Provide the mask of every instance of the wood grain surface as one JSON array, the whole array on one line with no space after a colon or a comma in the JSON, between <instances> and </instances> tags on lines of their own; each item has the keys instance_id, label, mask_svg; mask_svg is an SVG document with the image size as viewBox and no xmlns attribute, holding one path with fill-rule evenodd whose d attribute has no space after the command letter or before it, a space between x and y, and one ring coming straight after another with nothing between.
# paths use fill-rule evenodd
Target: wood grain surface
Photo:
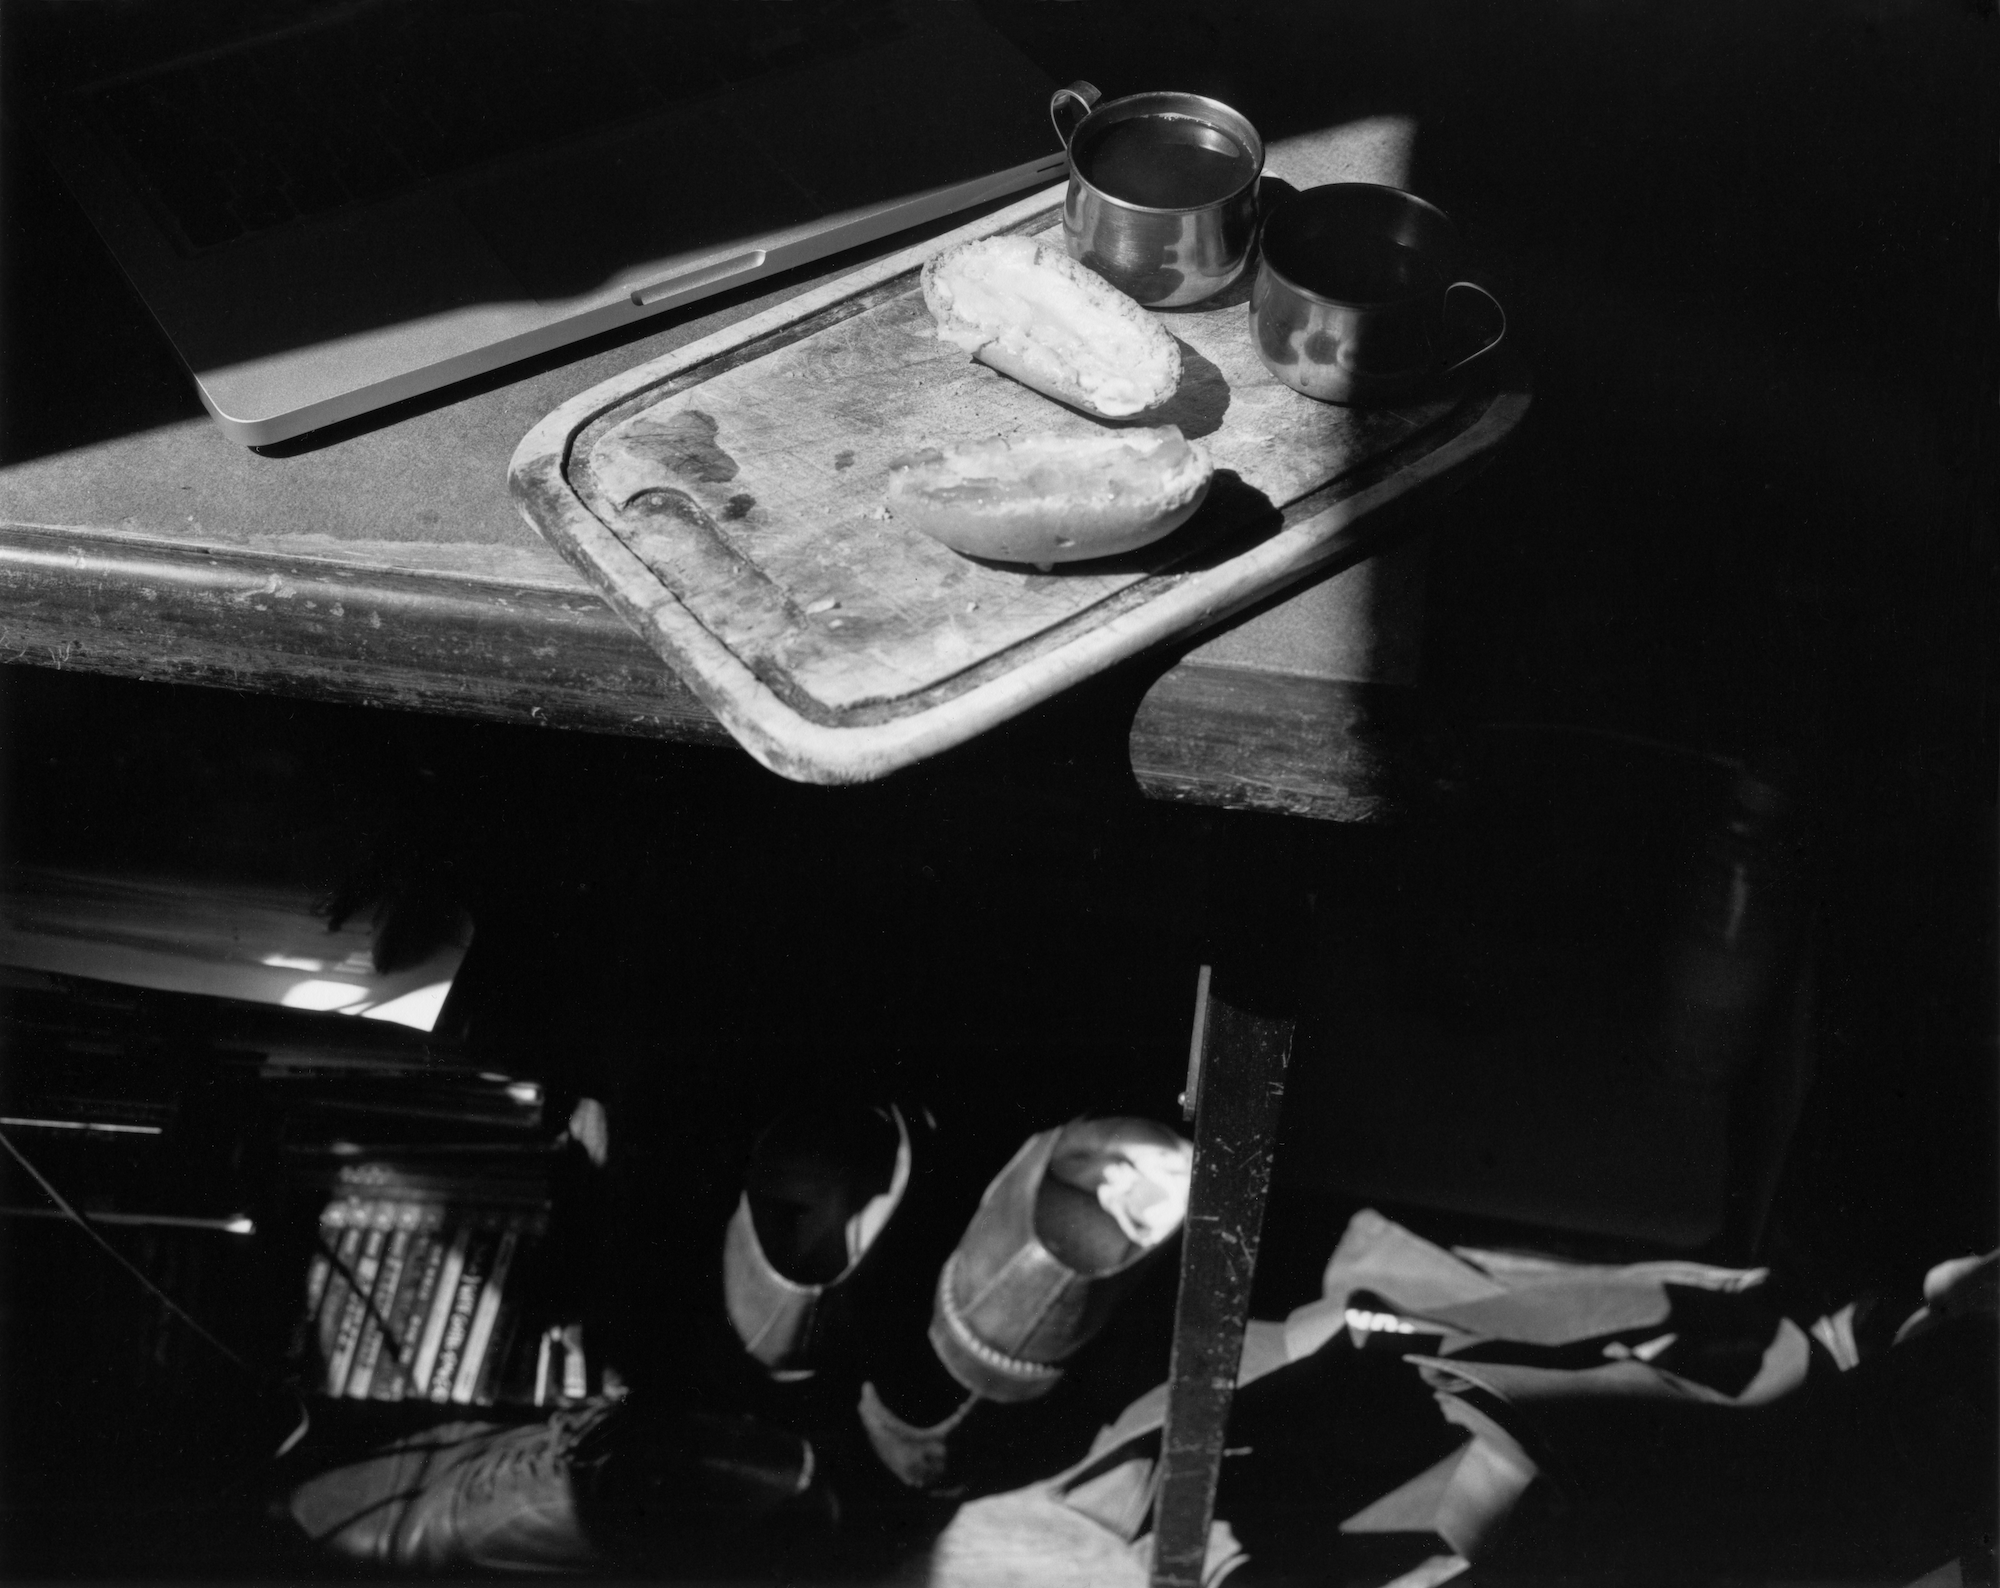
<instances>
[{"instance_id":1,"label":"wood grain surface","mask_svg":"<svg viewBox=\"0 0 2000 1588\"><path fill-rule=\"evenodd\" d=\"M74 337L18 350L10 368L48 413L66 416L38 449L18 426L0 470L0 662L730 749L735 742L699 693L519 514L506 486L508 458L522 434L572 394L779 318L863 264L866 254L671 314L628 339L574 349L279 449L243 450L201 413L171 352L106 260L94 260L88 227L48 176L15 192L22 207L35 200L62 269L48 269L49 313L101 330L118 392L142 384L166 395L137 417L96 385ZM1415 564L1394 551L1348 566L1330 561L1302 588L1212 629L1068 690L1074 704L994 749L1116 762L1145 793L1174 800L1343 820L1371 820L1395 809L1399 778L1389 764L1409 739L1422 580L1387 571ZM1390 180L1406 132L1390 119L1325 130L1283 145L1295 181Z\"/></svg>"},{"instance_id":2,"label":"wood grain surface","mask_svg":"<svg viewBox=\"0 0 2000 1588\"><path fill-rule=\"evenodd\" d=\"M1268 534L1281 509L1449 411L1448 398L1401 409L1354 410L1313 403L1271 378L1249 344L1243 293L1166 319L1181 345L1184 379L1174 401L1146 417L1206 442L1220 476L1206 507L1176 535L1132 555L1045 570L976 561L898 523L885 501L891 464L921 449L997 437L1098 435L1106 423L1056 404L941 341L920 294L908 283L892 297L684 390L621 422L595 442L577 474L587 501L702 622L805 715L836 723L856 720L856 708L937 694L938 686L1261 524ZM1038 227L1039 238L1060 247L1060 234Z\"/></svg>"},{"instance_id":3,"label":"wood grain surface","mask_svg":"<svg viewBox=\"0 0 2000 1588\"><path fill-rule=\"evenodd\" d=\"M761 762L799 781L840 782L874 779L965 740L1148 647L1203 628L1298 578L1376 550L1402 496L1477 463L1519 420L1526 392L1504 381L1437 391L1393 408L1353 409L1313 403L1266 372L1249 341L1246 282L1209 306L1162 317L1181 343L1185 372L1180 394L1158 415L1209 445L1219 472L1207 504L1180 532L1125 557L1049 570L975 562L897 524L884 500L891 463L922 447L1003 435L1094 432L1101 423L1042 398L939 341L921 298L917 272L930 253L970 237L1011 231L1053 237L1052 194L1042 194L572 399L524 438L511 471L522 513L590 579Z\"/></svg>"}]
</instances>

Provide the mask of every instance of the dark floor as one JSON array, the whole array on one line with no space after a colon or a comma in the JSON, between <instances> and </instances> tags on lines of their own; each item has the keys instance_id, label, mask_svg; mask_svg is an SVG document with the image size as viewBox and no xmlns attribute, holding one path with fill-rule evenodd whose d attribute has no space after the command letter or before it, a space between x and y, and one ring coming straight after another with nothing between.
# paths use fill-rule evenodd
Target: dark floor
<instances>
[{"instance_id":1,"label":"dark floor","mask_svg":"<svg viewBox=\"0 0 2000 1588\"><path fill-rule=\"evenodd\" d=\"M1175 1119L1204 923L1242 877L1273 862L1314 875L1351 939L1411 919L1412 878L1456 875L1396 835L1311 833L1274 821L1155 806L1060 765L1023 763L1010 783L920 775L870 790L793 788L734 756L18 670L7 675L8 849L12 860L306 882L329 898L435 897L466 904L479 924L465 979L466 1041L484 1063L547 1081L556 1120L576 1095L603 1099L614 1145L579 1259L603 1357L640 1391L677 1402L730 1401L716 1252L755 1129L783 1103L815 1096L920 1098L944 1118L968 1167L965 1201L1028 1133L1079 1113L1128 1112ZM1801 1317L1872 1287L1910 1293L1932 1261L1994 1244L1992 1094L1981 1038L1989 981L1976 953L1990 906L1990 851L1966 801L1956 828L1879 832L1848 850L1829 839L1852 814L1826 801L1810 847L1820 983L1812 1010L1814 1078L1769 1218L1753 1232L1732 1224L1714 1255L1774 1262ZM83 1314L109 1321L63 1339L37 1333L36 1264L90 1264L58 1249L71 1230L13 1232L6 1324L21 1377L9 1401L10 1492L42 1501L15 1521L15 1546L35 1568L121 1576L143 1570L268 1571L266 1545L190 1505L256 1469L288 1415L173 1332L115 1271L92 1272ZM1320 1268L1361 1193L1317 1156L1326 1067L1342 1062L1339 1009L1330 1050L1305 1043L1254 1311L1275 1317L1317 1294ZM1050 1471L1163 1371L1171 1274L1163 1269L1096 1353L1084 1386L993 1467L994 1482ZM1575 1206L1546 1223L1481 1217L1477 1197L1383 1204L1435 1238L1501 1238L1601 1256L1652 1254L1643 1216L1621 1242L1580 1170ZM1538 1126L1551 1150L1581 1161L1590 1123L1557 1107ZM192 1294L239 1298L272 1281L255 1263ZM1413 1080L1441 1119L1456 1085L1448 1070ZM171 1382L121 1399L148 1350ZM164 1493L154 1520L131 1508L133 1493Z\"/></svg>"}]
</instances>

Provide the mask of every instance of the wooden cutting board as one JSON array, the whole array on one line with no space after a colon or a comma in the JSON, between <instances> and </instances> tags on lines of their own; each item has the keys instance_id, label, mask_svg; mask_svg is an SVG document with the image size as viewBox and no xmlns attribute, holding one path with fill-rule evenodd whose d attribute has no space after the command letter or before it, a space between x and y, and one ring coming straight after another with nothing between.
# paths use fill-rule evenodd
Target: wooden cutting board
<instances>
[{"instance_id":1,"label":"wooden cutting board","mask_svg":"<svg viewBox=\"0 0 2000 1588\"><path fill-rule=\"evenodd\" d=\"M889 463L916 448L1003 435L1092 432L1104 424L1046 400L937 339L917 279L925 257L970 237L1017 231L1060 242L1058 187L857 272L581 394L539 423L515 451L510 482L522 512L684 678L744 746L770 769L806 782L870 780L960 742L1142 649L1208 625L1290 581L1355 560L1380 542L1399 501L1479 458L1515 425L1528 400L1514 365L1495 357L1470 385L1371 410L1321 405L1291 391L1265 372L1247 333L1248 280L1210 304L1159 316L1181 342L1184 382L1173 404L1143 422L1172 422L1210 447L1217 477L1202 511L1167 539L1127 557L1040 570L972 561L897 523L885 501Z\"/></svg>"}]
</instances>

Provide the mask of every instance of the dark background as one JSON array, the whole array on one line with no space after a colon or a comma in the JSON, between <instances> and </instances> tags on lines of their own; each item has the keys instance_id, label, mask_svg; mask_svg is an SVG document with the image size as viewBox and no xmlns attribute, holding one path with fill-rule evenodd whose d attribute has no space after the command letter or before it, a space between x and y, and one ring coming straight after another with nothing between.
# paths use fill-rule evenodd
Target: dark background
<instances>
[{"instance_id":1,"label":"dark background","mask_svg":"<svg viewBox=\"0 0 2000 1588\"><path fill-rule=\"evenodd\" d=\"M1995 15L1968 0L1268 4L994 3L981 6L1054 76L1118 93L1171 86L1226 99L1272 138L1369 114L1416 119L1414 189L1455 215L1505 300L1537 393L1524 433L1436 523L1422 694L1445 734L1505 721L1608 730L1753 762L1798 791L1815 925L1814 1082L1786 1166L1771 1235L1805 1295L1912 1289L1938 1258L1994 1245L1994 569L1996 344ZM1382 876L1383 839L1145 804L1121 772L1115 680L878 788L829 792L782 785L733 752L613 742L10 668L0 675L6 843L17 858L306 876L331 891L370 882L461 898L481 921L486 991L472 1030L483 1050L612 1104L616 1165L605 1253L618 1353L643 1380L690 1330L748 1134L777 1101L820 1090L927 1093L1003 1154L1031 1130L1082 1109L1173 1114L1205 909L1232 875L1278 854L1333 880ZM141 427L199 412L167 346L28 150L8 138L5 445L24 457L85 426ZM11 1487L89 1504L174 1462L210 1471L226 1394L208 1383L165 1430L108 1421L84 1391L19 1401L6 1435ZM1309 1296L1345 1206L1281 1185L1257 1310L1273 1316ZM55 249L100 285L101 318L85 326L41 321L21 286ZM80 1372L11 1296L8 1379ZM124 1572L156 1551L84 1528L36 1560Z\"/></svg>"}]
</instances>

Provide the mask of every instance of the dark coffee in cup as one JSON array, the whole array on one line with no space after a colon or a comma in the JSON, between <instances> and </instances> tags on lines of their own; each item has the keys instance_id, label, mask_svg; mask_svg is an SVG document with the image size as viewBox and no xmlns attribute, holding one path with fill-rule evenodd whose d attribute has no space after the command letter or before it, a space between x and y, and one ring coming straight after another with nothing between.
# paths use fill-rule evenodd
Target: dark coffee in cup
<instances>
[{"instance_id":1,"label":"dark coffee in cup","mask_svg":"<svg viewBox=\"0 0 2000 1588\"><path fill-rule=\"evenodd\" d=\"M1258 173L1254 156L1224 129L1189 116L1161 114L1114 122L1072 146L1072 159L1079 173L1101 192L1127 203L1158 209L1184 209L1216 203L1239 191Z\"/></svg>"},{"instance_id":2,"label":"dark coffee in cup","mask_svg":"<svg viewBox=\"0 0 2000 1588\"><path fill-rule=\"evenodd\" d=\"M1463 366L1500 343L1507 329L1504 309L1482 285L1458 278L1461 248L1458 232L1444 212L1405 191L1373 184L1328 184L1297 194L1268 214L1260 231L1260 259L1249 306L1250 331L1262 362L1280 382L1322 402L1361 403L1391 399ZM1493 327L1478 346L1464 351L1446 324L1446 307L1455 294L1475 296L1486 304Z\"/></svg>"},{"instance_id":3,"label":"dark coffee in cup","mask_svg":"<svg viewBox=\"0 0 2000 1588\"><path fill-rule=\"evenodd\" d=\"M1202 96L1160 90L1104 102L1094 85L1083 81L1056 91L1050 103L1051 120L1070 151L1070 174L1063 215L1064 244L1069 255L1148 308L1180 308L1205 301L1226 289L1244 273L1255 231L1264 148L1258 132L1238 111Z\"/></svg>"},{"instance_id":4,"label":"dark coffee in cup","mask_svg":"<svg viewBox=\"0 0 2000 1588\"><path fill-rule=\"evenodd\" d=\"M1390 238L1359 232L1334 235L1321 241L1318 250L1290 262L1295 284L1333 301L1351 304L1382 304L1432 292L1443 286L1444 277L1435 263L1414 246Z\"/></svg>"}]
</instances>

